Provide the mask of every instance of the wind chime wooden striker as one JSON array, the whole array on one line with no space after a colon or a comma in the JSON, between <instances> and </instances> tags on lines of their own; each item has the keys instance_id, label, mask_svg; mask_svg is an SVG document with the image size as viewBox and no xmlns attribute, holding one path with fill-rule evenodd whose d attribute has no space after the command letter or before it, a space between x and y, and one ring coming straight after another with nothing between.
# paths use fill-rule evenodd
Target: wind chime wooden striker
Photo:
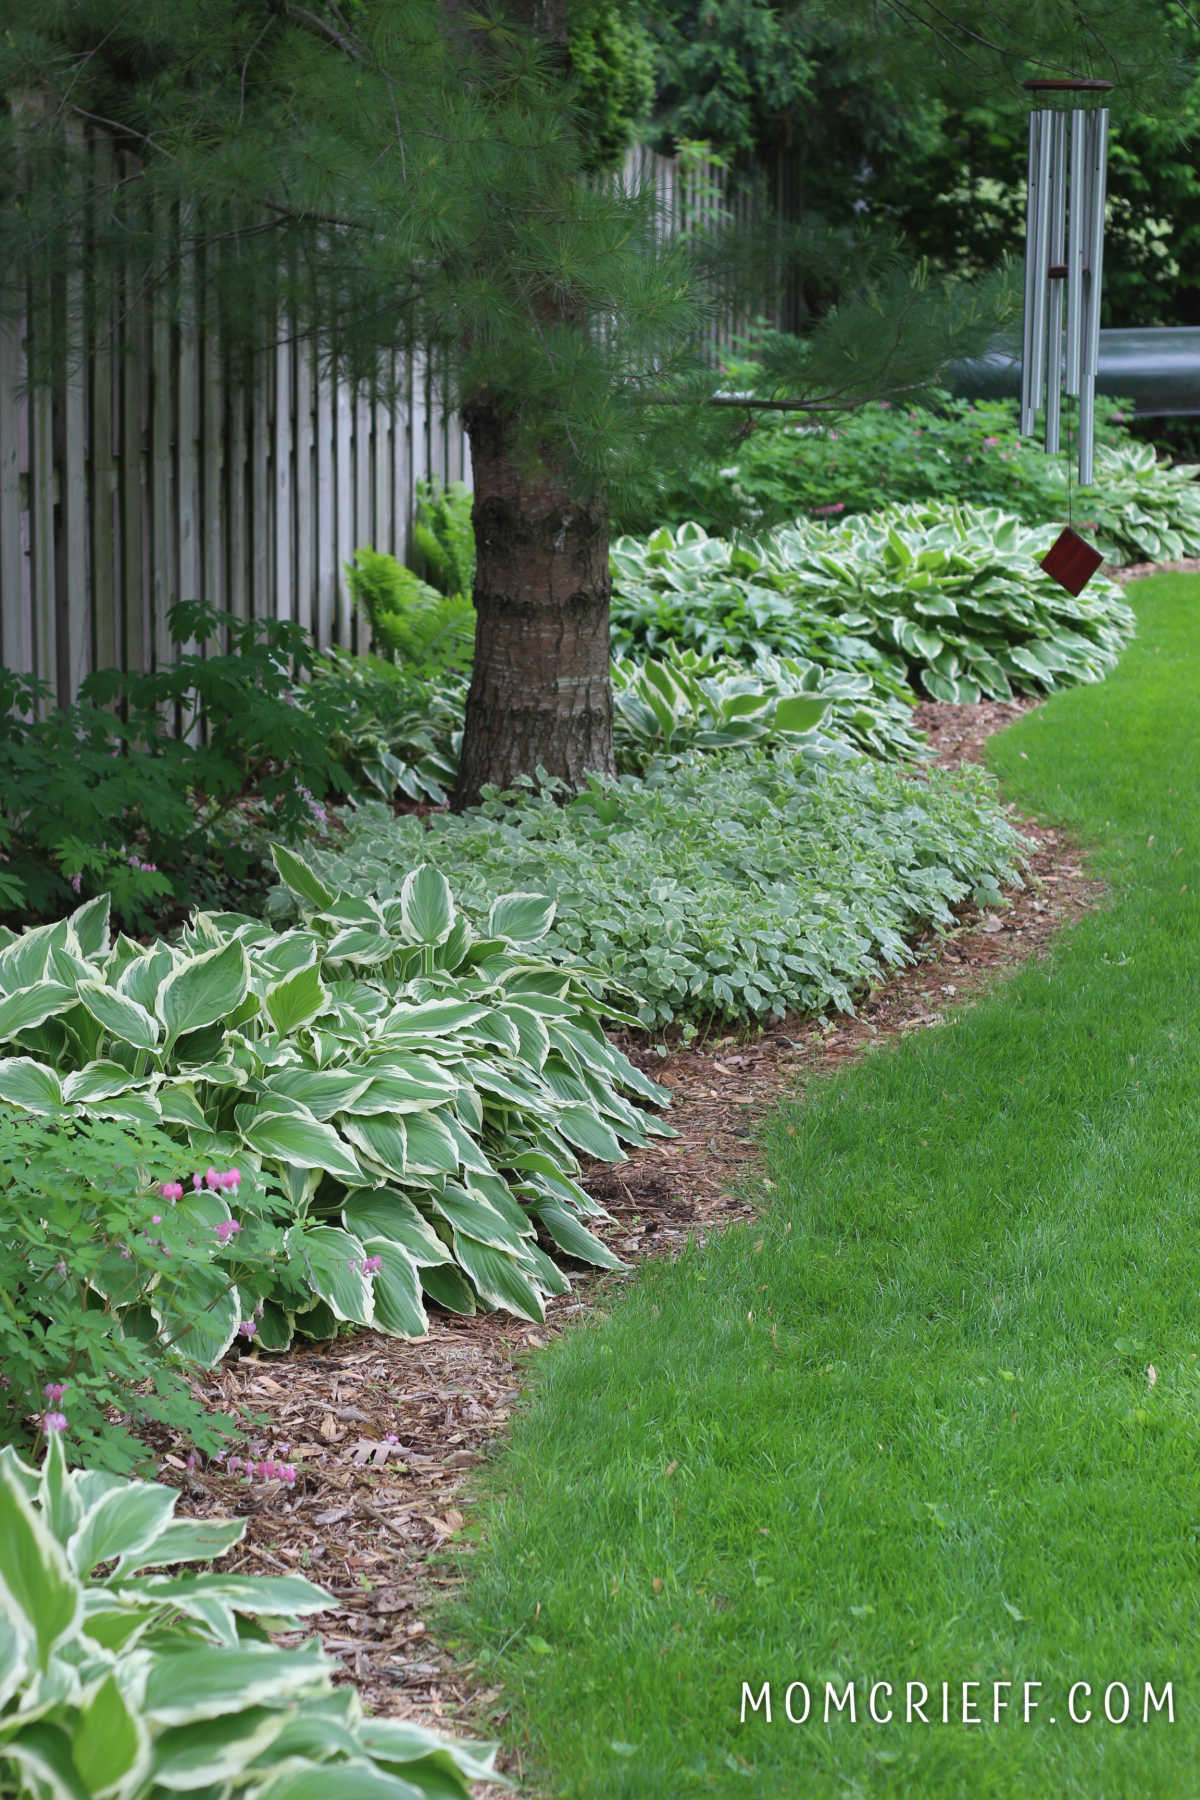
<instances>
[{"instance_id":1,"label":"wind chime wooden striker","mask_svg":"<svg viewBox=\"0 0 1200 1800\"><path fill-rule=\"evenodd\" d=\"M1108 128L1108 107L1035 107L1030 116L1020 435L1034 434L1038 409L1045 406L1045 449L1051 455L1060 451L1063 392L1078 399L1078 484L1088 486L1094 478L1094 402L1098 362ZM1072 592L1078 593L1103 559L1068 527L1042 564ZM1111 91L1111 82L1085 79L1033 79L1023 85L1037 96L1099 96Z\"/></svg>"}]
</instances>

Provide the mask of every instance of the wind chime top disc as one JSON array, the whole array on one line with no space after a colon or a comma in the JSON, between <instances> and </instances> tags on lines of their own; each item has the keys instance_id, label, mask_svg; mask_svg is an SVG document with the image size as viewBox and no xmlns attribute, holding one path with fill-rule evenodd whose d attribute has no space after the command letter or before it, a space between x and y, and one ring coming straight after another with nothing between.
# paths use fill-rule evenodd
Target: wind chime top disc
<instances>
[{"instance_id":1,"label":"wind chime top disc","mask_svg":"<svg viewBox=\"0 0 1200 1800\"><path fill-rule=\"evenodd\" d=\"M1060 534L1039 565L1055 580L1074 596L1078 595L1103 562L1103 556L1068 526Z\"/></svg>"}]
</instances>

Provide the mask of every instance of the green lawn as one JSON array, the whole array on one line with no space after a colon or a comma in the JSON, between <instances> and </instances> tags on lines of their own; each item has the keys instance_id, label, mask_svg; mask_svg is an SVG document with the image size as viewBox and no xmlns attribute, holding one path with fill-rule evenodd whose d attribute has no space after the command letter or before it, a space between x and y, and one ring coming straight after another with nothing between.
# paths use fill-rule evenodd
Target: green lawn
<instances>
[{"instance_id":1,"label":"green lawn","mask_svg":"<svg viewBox=\"0 0 1200 1800\"><path fill-rule=\"evenodd\" d=\"M1110 1799L1200 1795L1200 623L1200 578L1158 577L1135 586L1140 635L1110 682L1060 696L994 743L993 762L1010 796L1084 835L1111 890L1107 904L1062 937L1053 960L1027 969L945 1027L906 1040L782 1110L768 1132L765 1218L673 1266L646 1269L605 1320L539 1357L531 1397L491 1478L494 1496L457 1631L490 1678L503 1679L536 1794L609 1800L874 1795ZM740 1718L742 1685L770 1682L774 1715ZM825 1685L855 1681L858 1722L825 1707ZM873 1681L893 1683L893 1723L865 1717ZM783 1714L788 1683L807 1684L813 1716L794 1725ZM928 1687L927 1722L904 1723L905 1682ZM1105 1688L1128 1688L1129 1723L1103 1720ZM1144 1711L1145 1683L1172 1688L1174 1716ZM1029 1723L1022 1721L1022 1683L1041 1682ZM987 1724L962 1724L963 1682L970 1698ZM992 1724L993 1682L1009 1710Z\"/></svg>"}]
</instances>

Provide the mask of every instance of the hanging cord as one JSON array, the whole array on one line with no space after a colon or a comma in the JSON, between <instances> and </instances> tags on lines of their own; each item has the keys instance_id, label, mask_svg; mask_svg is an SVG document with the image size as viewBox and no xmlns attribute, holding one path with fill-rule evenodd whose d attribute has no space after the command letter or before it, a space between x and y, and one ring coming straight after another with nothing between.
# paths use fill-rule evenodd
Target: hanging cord
<instances>
[{"instance_id":1,"label":"hanging cord","mask_svg":"<svg viewBox=\"0 0 1200 1800\"><path fill-rule=\"evenodd\" d=\"M1064 434L1067 440L1066 456L1067 460L1067 472L1068 528L1073 530L1073 462L1078 453L1078 436L1080 425L1080 415L1081 395L1075 395L1076 423L1074 435L1069 431Z\"/></svg>"}]
</instances>

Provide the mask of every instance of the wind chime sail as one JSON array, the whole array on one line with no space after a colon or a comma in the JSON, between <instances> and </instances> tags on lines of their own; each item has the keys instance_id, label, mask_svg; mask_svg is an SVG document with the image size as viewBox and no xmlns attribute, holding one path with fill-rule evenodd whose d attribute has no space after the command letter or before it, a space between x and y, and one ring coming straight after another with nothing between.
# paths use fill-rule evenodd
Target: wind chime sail
<instances>
[{"instance_id":1,"label":"wind chime sail","mask_svg":"<svg viewBox=\"0 0 1200 1800\"><path fill-rule=\"evenodd\" d=\"M1021 435L1033 435L1037 410L1045 404L1047 452L1056 454L1060 448L1062 393L1078 397L1078 465L1080 485L1091 484L1094 473L1094 397L1098 362L1106 180L1108 109L1075 107L1068 111L1038 108L1030 116L1021 416ZM1086 80L1030 80L1023 85L1036 93L1097 94L1111 90L1111 82Z\"/></svg>"}]
</instances>

